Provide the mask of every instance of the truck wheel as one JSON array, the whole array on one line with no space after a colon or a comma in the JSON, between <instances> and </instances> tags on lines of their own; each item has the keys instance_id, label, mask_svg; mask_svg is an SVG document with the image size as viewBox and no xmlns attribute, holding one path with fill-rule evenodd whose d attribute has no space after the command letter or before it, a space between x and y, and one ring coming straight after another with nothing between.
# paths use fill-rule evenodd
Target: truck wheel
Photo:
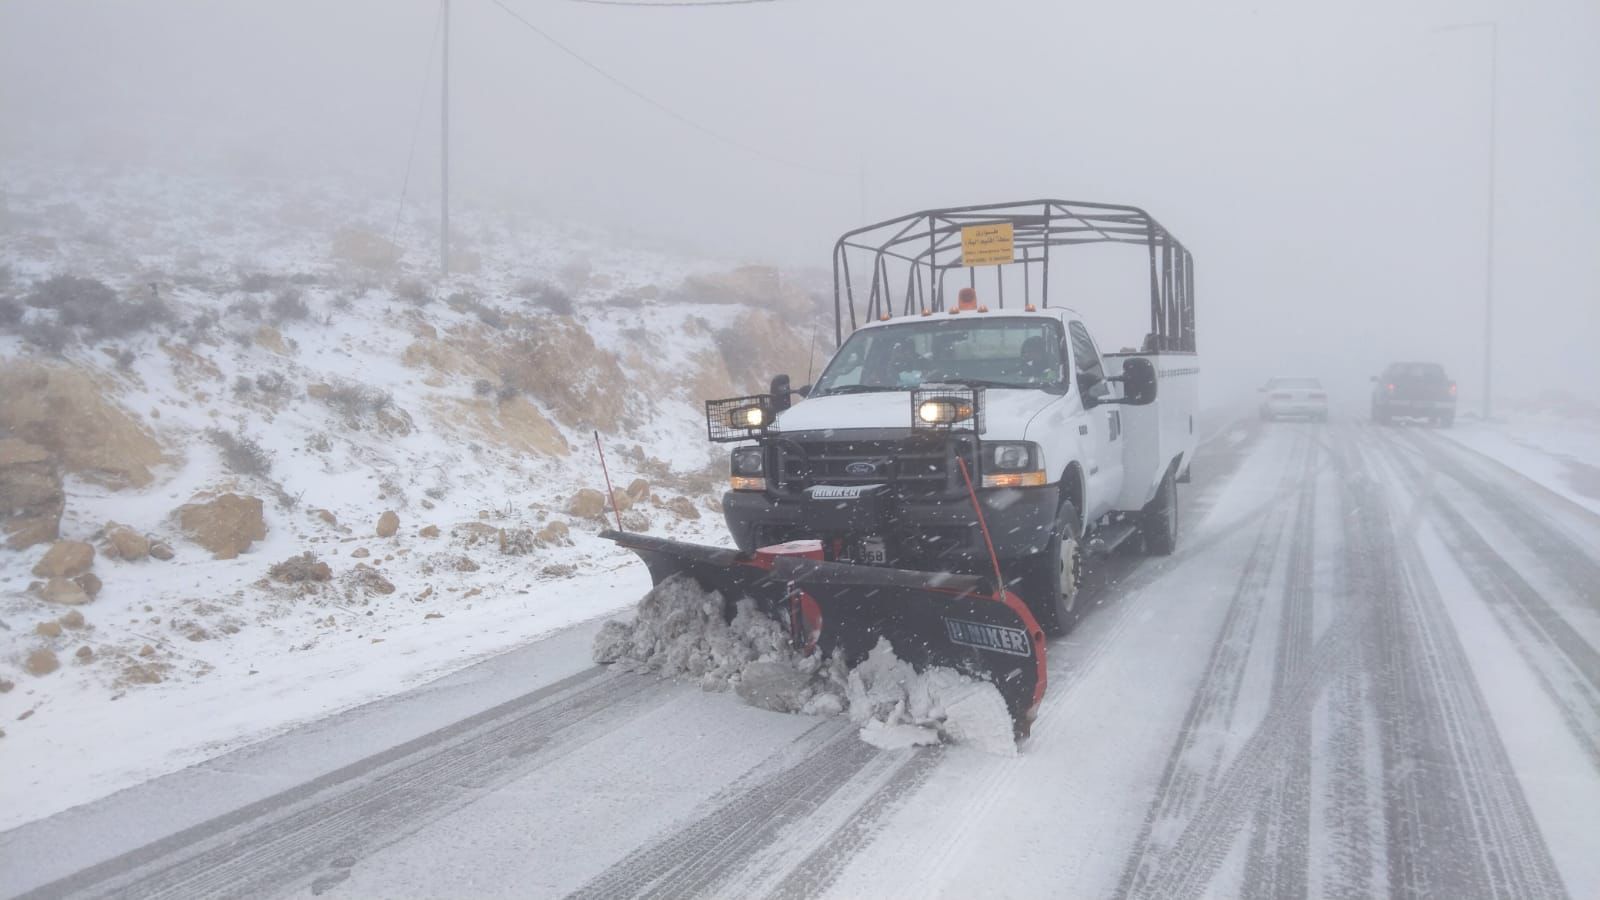
<instances>
[{"instance_id":1,"label":"truck wheel","mask_svg":"<svg viewBox=\"0 0 1600 900\"><path fill-rule=\"evenodd\" d=\"M1440 427L1448 429L1452 427L1454 422L1454 413L1449 413L1440 417L1437 422Z\"/></svg>"},{"instance_id":2,"label":"truck wheel","mask_svg":"<svg viewBox=\"0 0 1600 900\"><path fill-rule=\"evenodd\" d=\"M1173 474L1169 471L1163 478L1156 495L1140 513L1139 528L1145 554L1153 556L1170 556L1176 548L1178 510L1177 489Z\"/></svg>"},{"instance_id":3,"label":"truck wheel","mask_svg":"<svg viewBox=\"0 0 1600 900\"><path fill-rule=\"evenodd\" d=\"M1008 585L1027 605L1046 634L1053 637L1063 635L1071 630L1079 614L1076 602L1082 571L1080 528L1077 512L1071 501L1063 501L1058 512L1055 530L1044 550L1036 555L1012 561L1009 566L1014 574L1008 578Z\"/></svg>"}]
</instances>

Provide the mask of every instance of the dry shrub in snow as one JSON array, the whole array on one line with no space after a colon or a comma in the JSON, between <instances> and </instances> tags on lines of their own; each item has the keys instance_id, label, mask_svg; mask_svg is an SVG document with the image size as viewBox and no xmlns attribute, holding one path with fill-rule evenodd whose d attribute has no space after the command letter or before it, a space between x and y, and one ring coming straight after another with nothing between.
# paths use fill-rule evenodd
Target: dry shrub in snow
<instances>
[{"instance_id":1,"label":"dry shrub in snow","mask_svg":"<svg viewBox=\"0 0 1600 900\"><path fill-rule=\"evenodd\" d=\"M396 283L393 291L396 298L420 307L431 303L434 297L431 287L417 279L403 279Z\"/></svg>"},{"instance_id":2,"label":"dry shrub in snow","mask_svg":"<svg viewBox=\"0 0 1600 900\"><path fill-rule=\"evenodd\" d=\"M372 231L357 227L347 227L335 234L332 241L331 254L334 258L361 268L380 271L389 270L397 264L401 254L399 248L391 241Z\"/></svg>"},{"instance_id":3,"label":"dry shrub in snow","mask_svg":"<svg viewBox=\"0 0 1600 900\"><path fill-rule=\"evenodd\" d=\"M279 283L280 279L275 276L258 272L243 276L240 281L239 290L248 293L258 293L270 290Z\"/></svg>"},{"instance_id":4,"label":"dry shrub in snow","mask_svg":"<svg viewBox=\"0 0 1600 900\"><path fill-rule=\"evenodd\" d=\"M36 309L54 311L56 324L69 329L80 330L91 340L131 335L170 320L171 312L152 287L140 291L137 299L124 300L113 290L97 279L66 275L58 275L36 285L26 298L27 305Z\"/></svg>"},{"instance_id":5,"label":"dry shrub in snow","mask_svg":"<svg viewBox=\"0 0 1600 900\"><path fill-rule=\"evenodd\" d=\"M363 422L373 417L382 417L393 405L392 395L379 388L343 380L337 380L325 386L325 390L318 389L311 395L342 415L348 427L359 428Z\"/></svg>"},{"instance_id":6,"label":"dry shrub in snow","mask_svg":"<svg viewBox=\"0 0 1600 900\"><path fill-rule=\"evenodd\" d=\"M560 315L572 315L574 311L573 303L567 292L556 286L545 282L530 279L519 283L513 292L514 295Z\"/></svg>"},{"instance_id":7,"label":"dry shrub in snow","mask_svg":"<svg viewBox=\"0 0 1600 900\"><path fill-rule=\"evenodd\" d=\"M269 308L271 319L276 323L307 319L311 312L297 289L287 289L278 293L271 303Z\"/></svg>"},{"instance_id":8,"label":"dry shrub in snow","mask_svg":"<svg viewBox=\"0 0 1600 900\"><path fill-rule=\"evenodd\" d=\"M229 305L227 312L249 321L259 321L262 315L262 305L260 301L252 297L248 297L239 300Z\"/></svg>"},{"instance_id":9,"label":"dry shrub in snow","mask_svg":"<svg viewBox=\"0 0 1600 900\"><path fill-rule=\"evenodd\" d=\"M224 463L230 471L238 475L265 477L271 471L271 458L267 451L254 440L242 434L235 434L213 427L206 432L207 438L221 453Z\"/></svg>"},{"instance_id":10,"label":"dry shrub in snow","mask_svg":"<svg viewBox=\"0 0 1600 900\"><path fill-rule=\"evenodd\" d=\"M319 582L331 580L331 570L327 563L319 561L313 552L307 551L270 566L269 575L273 580L290 583Z\"/></svg>"}]
</instances>

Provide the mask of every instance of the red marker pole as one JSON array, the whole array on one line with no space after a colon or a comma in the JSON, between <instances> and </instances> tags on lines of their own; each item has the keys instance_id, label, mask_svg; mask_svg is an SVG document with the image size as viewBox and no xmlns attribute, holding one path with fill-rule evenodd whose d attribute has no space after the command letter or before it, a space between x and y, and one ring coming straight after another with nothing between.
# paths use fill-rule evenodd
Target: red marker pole
<instances>
[{"instance_id":1,"label":"red marker pole","mask_svg":"<svg viewBox=\"0 0 1600 900\"><path fill-rule=\"evenodd\" d=\"M611 503L616 520L618 532L624 530L620 517L620 511L615 500L615 496L598 431L593 432L595 442L606 484L608 497ZM986 539L988 533L985 531Z\"/></svg>"},{"instance_id":2,"label":"red marker pole","mask_svg":"<svg viewBox=\"0 0 1600 900\"><path fill-rule=\"evenodd\" d=\"M1002 596L1005 590L1005 584L988 529L964 458L958 455L957 460L960 469L984 538L987 550L993 566L997 582L996 587L996 596Z\"/></svg>"}]
</instances>

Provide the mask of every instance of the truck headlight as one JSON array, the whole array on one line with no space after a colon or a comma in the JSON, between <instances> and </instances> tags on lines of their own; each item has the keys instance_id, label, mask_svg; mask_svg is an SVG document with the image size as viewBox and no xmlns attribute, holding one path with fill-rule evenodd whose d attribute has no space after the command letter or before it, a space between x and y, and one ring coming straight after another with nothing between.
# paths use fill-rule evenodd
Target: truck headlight
<instances>
[{"instance_id":1,"label":"truck headlight","mask_svg":"<svg viewBox=\"0 0 1600 900\"><path fill-rule=\"evenodd\" d=\"M748 446L733 449L730 460L731 488L737 490L762 491L767 487L764 475L764 452L760 446Z\"/></svg>"},{"instance_id":2,"label":"truck headlight","mask_svg":"<svg viewBox=\"0 0 1600 900\"><path fill-rule=\"evenodd\" d=\"M1031 442L997 441L984 443L982 455L982 486L986 488L1038 486L1047 484L1047 477L1042 468L1041 456L1037 444Z\"/></svg>"}]
</instances>

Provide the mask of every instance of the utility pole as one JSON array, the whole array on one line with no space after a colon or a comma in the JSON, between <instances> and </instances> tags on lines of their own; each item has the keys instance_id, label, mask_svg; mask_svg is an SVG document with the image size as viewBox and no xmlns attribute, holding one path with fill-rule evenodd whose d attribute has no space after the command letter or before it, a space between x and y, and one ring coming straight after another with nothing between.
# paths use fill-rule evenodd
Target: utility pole
<instances>
[{"instance_id":1,"label":"utility pole","mask_svg":"<svg viewBox=\"0 0 1600 900\"><path fill-rule=\"evenodd\" d=\"M1487 152L1488 156L1485 265L1484 285L1483 386L1482 415L1485 420L1492 418L1492 360L1496 193L1498 33L1497 22L1489 21L1446 26L1434 30L1440 32L1473 29L1487 29L1490 40Z\"/></svg>"},{"instance_id":2,"label":"utility pole","mask_svg":"<svg viewBox=\"0 0 1600 900\"><path fill-rule=\"evenodd\" d=\"M1492 417L1492 319L1494 284L1496 182L1498 31L1495 23L1491 22L1487 24L1490 36L1490 82L1489 87L1487 232L1485 262L1485 305L1483 375L1484 383L1483 416L1486 421Z\"/></svg>"},{"instance_id":3,"label":"utility pole","mask_svg":"<svg viewBox=\"0 0 1600 900\"><path fill-rule=\"evenodd\" d=\"M442 277L449 275L449 98L450 0L442 0L442 32L443 36L441 82L441 207L440 230L440 269Z\"/></svg>"}]
</instances>

